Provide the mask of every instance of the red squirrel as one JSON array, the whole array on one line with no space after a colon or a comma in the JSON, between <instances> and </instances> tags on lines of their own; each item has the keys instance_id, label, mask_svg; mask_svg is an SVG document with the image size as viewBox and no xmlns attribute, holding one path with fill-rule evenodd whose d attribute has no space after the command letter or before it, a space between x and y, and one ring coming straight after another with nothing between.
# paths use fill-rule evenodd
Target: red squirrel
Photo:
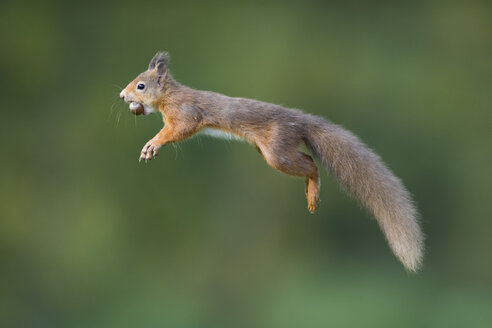
<instances>
[{"instance_id":1,"label":"red squirrel","mask_svg":"<svg viewBox=\"0 0 492 328\"><path fill-rule=\"evenodd\" d=\"M140 154L140 160L150 160L156 157L160 148L170 143L181 141L191 137L201 131L212 135L242 139L254 145L270 166L284 173L305 178L305 190L309 212L314 212L320 204L319 192L320 181L317 167L311 156L300 150L300 146L303 142L313 155L318 158L323 166L338 182L348 194L359 201L376 219L394 253L409 271L417 271L422 263L424 239L419 224L419 214L413 203L409 193L398 178L394 176L378 156L349 131L320 117L304 113L298 110L250 99L230 97L215 92L195 90L180 84L173 78L168 69L169 55L164 52L158 52L151 60L147 70L139 75L121 92L120 97L129 104L130 110L136 115L158 112L162 114L164 126L156 135L145 144Z\"/></svg>"}]
</instances>

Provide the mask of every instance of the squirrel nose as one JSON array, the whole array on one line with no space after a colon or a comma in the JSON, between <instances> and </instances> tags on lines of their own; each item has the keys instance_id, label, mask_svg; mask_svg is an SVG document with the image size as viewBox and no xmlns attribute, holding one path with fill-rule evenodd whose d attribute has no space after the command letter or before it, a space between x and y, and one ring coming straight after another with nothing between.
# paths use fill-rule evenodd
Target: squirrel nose
<instances>
[{"instance_id":1,"label":"squirrel nose","mask_svg":"<svg viewBox=\"0 0 492 328\"><path fill-rule=\"evenodd\" d=\"M121 99L124 99L125 97L124 91L122 91L119 96L120 96Z\"/></svg>"}]
</instances>

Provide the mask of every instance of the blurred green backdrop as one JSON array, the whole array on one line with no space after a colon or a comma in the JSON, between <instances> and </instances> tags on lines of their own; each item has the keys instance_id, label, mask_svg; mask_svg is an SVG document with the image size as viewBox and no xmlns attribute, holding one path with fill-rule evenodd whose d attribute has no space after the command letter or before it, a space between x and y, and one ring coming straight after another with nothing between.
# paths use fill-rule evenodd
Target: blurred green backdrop
<instances>
[{"instance_id":1,"label":"blurred green backdrop","mask_svg":"<svg viewBox=\"0 0 492 328\"><path fill-rule=\"evenodd\" d=\"M492 7L490 2L417 1L399 2L300 2L116 1L84 2L4 1L0 4L0 85L2 92L0 191L0 327L492 327L491 195L492 129ZM158 49L171 52L171 70L181 84L295 107L323 116L350 129L377 151L411 191L422 213L427 249L423 270L417 275L408 275L389 250L375 222L337 187L325 173L322 177L322 206L314 216L307 212L302 180L273 171L250 145L201 137L161 151L158 159L147 164L138 162L139 149L163 125L158 115L134 118L117 93L145 67Z\"/></svg>"}]
</instances>

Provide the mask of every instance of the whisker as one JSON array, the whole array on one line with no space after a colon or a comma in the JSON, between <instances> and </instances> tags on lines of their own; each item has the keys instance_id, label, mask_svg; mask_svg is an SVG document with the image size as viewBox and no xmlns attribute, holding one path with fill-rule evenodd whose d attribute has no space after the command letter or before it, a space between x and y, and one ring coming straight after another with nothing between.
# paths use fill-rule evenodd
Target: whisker
<instances>
[{"instance_id":1,"label":"whisker","mask_svg":"<svg viewBox=\"0 0 492 328\"><path fill-rule=\"evenodd\" d=\"M120 86L116 84L111 84L112 86L120 90L120 91L123 90L123 87Z\"/></svg>"},{"instance_id":2,"label":"whisker","mask_svg":"<svg viewBox=\"0 0 492 328\"><path fill-rule=\"evenodd\" d=\"M182 155L182 159L184 160L184 151L182 149L180 144L178 143L177 142L177 146L180 151Z\"/></svg>"},{"instance_id":3,"label":"whisker","mask_svg":"<svg viewBox=\"0 0 492 328\"><path fill-rule=\"evenodd\" d=\"M175 156L174 160L176 161L178 156L177 149L177 147L175 143L172 143L172 145L174 149L175 152Z\"/></svg>"},{"instance_id":4,"label":"whisker","mask_svg":"<svg viewBox=\"0 0 492 328\"><path fill-rule=\"evenodd\" d=\"M115 107L115 105L117 105L116 101L115 103L114 101L110 108L109 115L107 119L109 122L109 120L111 117L114 111Z\"/></svg>"},{"instance_id":5,"label":"whisker","mask_svg":"<svg viewBox=\"0 0 492 328\"><path fill-rule=\"evenodd\" d=\"M118 128L119 124L121 117L121 111L118 111L117 116L117 121L116 128L117 126Z\"/></svg>"}]
</instances>

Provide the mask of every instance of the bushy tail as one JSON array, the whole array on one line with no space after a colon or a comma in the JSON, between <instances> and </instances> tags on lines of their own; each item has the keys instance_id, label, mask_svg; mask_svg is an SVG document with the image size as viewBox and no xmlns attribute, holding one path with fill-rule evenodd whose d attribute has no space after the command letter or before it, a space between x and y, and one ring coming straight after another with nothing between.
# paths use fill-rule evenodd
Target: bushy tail
<instances>
[{"instance_id":1,"label":"bushy tail","mask_svg":"<svg viewBox=\"0 0 492 328\"><path fill-rule=\"evenodd\" d=\"M333 175L347 193L355 198L373 214L377 221L394 253L409 271L417 271L422 263L424 238L419 225L419 215L413 204L409 193L398 178L394 176L377 155L363 144L358 138L348 131L323 119L313 116L308 116L306 144L320 160L325 168Z\"/></svg>"}]
</instances>

